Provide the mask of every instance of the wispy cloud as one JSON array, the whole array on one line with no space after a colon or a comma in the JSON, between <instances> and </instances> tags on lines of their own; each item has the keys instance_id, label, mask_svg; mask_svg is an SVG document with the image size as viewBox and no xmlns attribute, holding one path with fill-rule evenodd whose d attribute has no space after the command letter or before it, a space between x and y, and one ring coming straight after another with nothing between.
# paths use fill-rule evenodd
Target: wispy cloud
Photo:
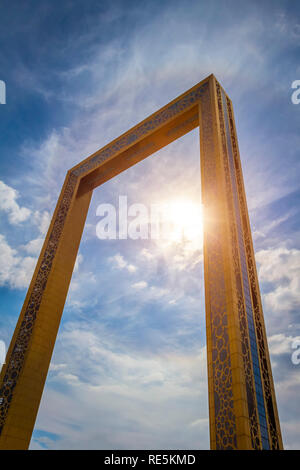
<instances>
[{"instance_id":1,"label":"wispy cloud","mask_svg":"<svg viewBox=\"0 0 300 470\"><path fill-rule=\"evenodd\" d=\"M136 272L137 268L134 265L127 262L122 255L118 254L117 254L112 257L108 259L108 262L115 266L119 269L122 270L124 269L131 273L132 273Z\"/></svg>"},{"instance_id":2,"label":"wispy cloud","mask_svg":"<svg viewBox=\"0 0 300 470\"><path fill-rule=\"evenodd\" d=\"M161 446L165 448L185 448L206 447L208 435L206 408L207 397L205 349L198 348L184 354L176 351L154 354L137 353L119 342L117 335L114 340L109 333L101 328L101 337L90 330L83 329L73 324L72 330L62 332L61 339L64 350L64 363L52 368L47 387L48 400L43 403L36 427L40 431L47 431L59 437L55 442L46 443L49 448L81 448L85 449L102 448L157 448ZM55 402L62 410L61 414L53 414L51 410ZM79 361L75 361L70 356L71 351L80 357ZM32 441L32 449L40 442L38 437ZM90 439L80 439L87 431ZM67 386L69 390L67 401L65 391ZM69 388L72 382L76 382L77 386ZM175 432L179 425L182 433ZM90 371L82 376L84 369ZM198 423L190 426L197 418ZM192 427L197 427L196 433ZM137 441L132 437L137 436Z\"/></svg>"},{"instance_id":3,"label":"wispy cloud","mask_svg":"<svg viewBox=\"0 0 300 470\"><path fill-rule=\"evenodd\" d=\"M264 294L264 300L267 309L275 315L281 316L284 312L286 316L296 311L298 312L300 307L299 291L300 285L299 286L300 258L300 250L296 249L289 249L283 246L272 249L259 251L256 255L257 262L259 263L259 269L258 273L261 281L271 283L272 287L268 289L270 291Z\"/></svg>"}]
</instances>

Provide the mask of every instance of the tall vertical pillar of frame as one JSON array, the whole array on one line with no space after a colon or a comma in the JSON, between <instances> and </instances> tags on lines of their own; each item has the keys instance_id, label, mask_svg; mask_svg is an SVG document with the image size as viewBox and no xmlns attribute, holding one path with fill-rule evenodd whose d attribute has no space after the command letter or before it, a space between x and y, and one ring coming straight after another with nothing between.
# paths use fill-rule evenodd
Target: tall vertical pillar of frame
<instances>
[{"instance_id":1,"label":"tall vertical pillar of frame","mask_svg":"<svg viewBox=\"0 0 300 470\"><path fill-rule=\"evenodd\" d=\"M280 449L282 445L266 337L260 300L250 228L231 102L214 77L210 78L209 91L202 97L200 105L200 117L202 196L205 209L204 256L208 368L211 445L213 449L231 449L230 433L235 430L233 443L237 449Z\"/></svg>"},{"instance_id":2,"label":"tall vertical pillar of frame","mask_svg":"<svg viewBox=\"0 0 300 470\"><path fill-rule=\"evenodd\" d=\"M2 369L0 379L0 449L28 449L51 358L71 277L91 197L91 191L80 197L76 196L80 178L68 173L59 198L29 289L6 357L6 363Z\"/></svg>"},{"instance_id":3,"label":"tall vertical pillar of frame","mask_svg":"<svg viewBox=\"0 0 300 470\"><path fill-rule=\"evenodd\" d=\"M231 145L235 171L238 200L241 217L241 225L245 252L247 271L249 282L249 290L253 312L253 317L258 354L262 387L264 400L264 404L269 441L269 448L275 450L283 449L282 439L279 419L272 373L262 306L255 259L250 225L245 191L237 138L232 102L223 92L223 111L227 113L228 119L228 131L230 135ZM221 88L217 82L217 90Z\"/></svg>"},{"instance_id":4,"label":"tall vertical pillar of frame","mask_svg":"<svg viewBox=\"0 0 300 470\"><path fill-rule=\"evenodd\" d=\"M247 399L243 366L240 333L238 322L237 301L233 270L231 259L229 222L229 214L226 197L226 184L222 158L222 143L218 113L215 79L212 75L208 86L200 101L199 112L202 202L204 206L204 268L207 348L209 402L210 440L211 449L252 449L249 421L247 409Z\"/></svg>"},{"instance_id":5,"label":"tall vertical pillar of frame","mask_svg":"<svg viewBox=\"0 0 300 470\"><path fill-rule=\"evenodd\" d=\"M204 256L208 370L211 449L259 449L263 448L256 398L255 382L242 281L238 222L239 210L236 206L230 172L222 101L220 97L220 88L214 77L211 77L207 93L203 95L200 104L200 118L202 197L205 210Z\"/></svg>"},{"instance_id":6,"label":"tall vertical pillar of frame","mask_svg":"<svg viewBox=\"0 0 300 470\"><path fill-rule=\"evenodd\" d=\"M225 119L225 111L224 107L225 93L215 79L215 92L217 107L217 123L220 134L221 142L221 167L224 175L225 189L226 213L228 238L227 247L227 252L228 262L231 273L231 285L233 302L230 317L232 323L231 334L235 339L235 347L231 354L239 353L237 355L238 360L235 366L239 365L234 375L238 377L238 382L235 386L237 391L242 388L246 398L246 406L243 406L243 414L245 423L247 427L249 426L250 435L243 444L242 448L259 449L263 448L257 403L256 389L253 359L253 345L250 339L249 333L248 316L248 306L246 305L244 272L245 270L243 243L240 210L238 201L232 150L229 140L230 139L228 127L228 123ZM239 416L242 409L238 409ZM268 448L268 442L265 447Z\"/></svg>"}]
</instances>

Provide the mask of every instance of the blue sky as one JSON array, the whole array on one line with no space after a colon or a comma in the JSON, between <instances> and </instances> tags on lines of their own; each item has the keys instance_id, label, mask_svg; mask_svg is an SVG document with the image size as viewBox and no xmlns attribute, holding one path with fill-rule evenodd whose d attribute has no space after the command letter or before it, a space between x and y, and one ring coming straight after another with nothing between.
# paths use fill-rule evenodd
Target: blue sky
<instances>
[{"instance_id":1,"label":"blue sky","mask_svg":"<svg viewBox=\"0 0 300 470\"><path fill-rule=\"evenodd\" d=\"M299 188L300 105L291 104L292 82L300 78L300 4L287 1L122 1L30 1L22 2L1 1L0 62L0 79L6 82L7 104L0 106L0 338L9 344L66 171L80 161L213 72L233 101L260 282L283 437L286 448L300 449L299 407L300 367L291 363L292 341L300 337L300 285ZM151 204L183 197L200 202L199 131L195 130L94 191L85 229L31 444L32 449L56 449L209 448L203 272L201 243L192 246L186 241L162 244L149 240L99 240L96 236L96 208L101 203L117 203L119 195L126 195L129 203Z\"/></svg>"}]
</instances>

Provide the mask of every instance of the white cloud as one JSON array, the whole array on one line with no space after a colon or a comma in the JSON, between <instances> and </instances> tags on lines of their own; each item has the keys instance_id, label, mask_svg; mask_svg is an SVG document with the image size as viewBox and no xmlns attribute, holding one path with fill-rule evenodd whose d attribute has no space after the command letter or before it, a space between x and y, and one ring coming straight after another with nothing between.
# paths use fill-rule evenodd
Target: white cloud
<instances>
[{"instance_id":1,"label":"white cloud","mask_svg":"<svg viewBox=\"0 0 300 470\"><path fill-rule=\"evenodd\" d=\"M273 282L281 280L285 278L290 279L295 278L300 271L300 250L296 249L290 249L280 245L279 247L262 250L256 253L256 259L260 266L259 269L259 275L262 281L266 281Z\"/></svg>"},{"instance_id":2,"label":"white cloud","mask_svg":"<svg viewBox=\"0 0 300 470\"><path fill-rule=\"evenodd\" d=\"M41 235L45 236L48 230L50 223L50 216L51 218L49 211L45 210L41 212L41 211L36 210L33 215L34 219L33 219L35 224L38 228Z\"/></svg>"},{"instance_id":3,"label":"white cloud","mask_svg":"<svg viewBox=\"0 0 300 470\"><path fill-rule=\"evenodd\" d=\"M203 426L208 427L209 425L209 419L207 418L200 418L196 420L191 422L190 425L192 427L201 427Z\"/></svg>"},{"instance_id":4,"label":"white cloud","mask_svg":"<svg viewBox=\"0 0 300 470\"><path fill-rule=\"evenodd\" d=\"M8 214L8 220L13 225L17 225L28 220L31 215L30 224L38 229L40 236L31 240L26 245L21 245L16 249L11 247L6 240L5 235L0 235L0 254L1 258L0 277L0 285L8 285L12 288L23 288L28 287L36 262L36 258L40 253L49 224L50 219L50 215L48 211L35 211L34 213L28 208L19 206L17 200L20 194L13 188L0 181L0 209ZM23 249L29 256L25 256L21 253Z\"/></svg>"},{"instance_id":5,"label":"white cloud","mask_svg":"<svg viewBox=\"0 0 300 470\"><path fill-rule=\"evenodd\" d=\"M49 369L49 371L58 371L66 368L67 366L67 364L59 364L51 363Z\"/></svg>"},{"instance_id":6,"label":"white cloud","mask_svg":"<svg viewBox=\"0 0 300 470\"><path fill-rule=\"evenodd\" d=\"M143 248L141 251L141 256L147 258L145 259L152 261L154 257L153 253L150 252L149 249Z\"/></svg>"},{"instance_id":7,"label":"white cloud","mask_svg":"<svg viewBox=\"0 0 300 470\"><path fill-rule=\"evenodd\" d=\"M70 284L69 293L67 298L66 307L73 308L79 310L85 308L92 309L95 304L98 298L97 294L99 290L99 287L97 282L97 278L93 272L74 269L74 273ZM79 261L82 255L78 253ZM80 266L80 260L79 263Z\"/></svg>"},{"instance_id":8,"label":"white cloud","mask_svg":"<svg viewBox=\"0 0 300 470\"><path fill-rule=\"evenodd\" d=\"M264 301L269 309L276 312L290 311L300 307L300 300L299 296L300 286L300 250L296 249L290 249L284 246L278 246L280 247L261 250L255 254L259 266L258 273L260 281L266 281L273 284L273 289L264 295Z\"/></svg>"},{"instance_id":9,"label":"white cloud","mask_svg":"<svg viewBox=\"0 0 300 470\"><path fill-rule=\"evenodd\" d=\"M20 248L23 248L27 253L31 255L38 256L40 253L44 240L43 238L38 238L30 241L25 245L24 245Z\"/></svg>"},{"instance_id":10,"label":"white cloud","mask_svg":"<svg viewBox=\"0 0 300 470\"><path fill-rule=\"evenodd\" d=\"M118 253L112 257L109 258L108 261L121 270L124 269L128 270L131 274L132 273L136 272L137 268L132 264L128 263L121 254Z\"/></svg>"},{"instance_id":11,"label":"white cloud","mask_svg":"<svg viewBox=\"0 0 300 470\"><path fill-rule=\"evenodd\" d=\"M26 245L21 245L15 248L11 247L3 234L0 234L0 285L5 285L11 288L23 289L28 287L39 255L44 241L44 236L47 231L49 224L50 216L47 211L41 212L36 210L33 214L30 210L17 204L16 199L18 195L17 191L0 181L0 208L8 213L9 217L9 222L14 225L26 221L31 214L31 221L32 227L37 228L40 235L38 237L31 240ZM24 252L26 252L29 256L24 256Z\"/></svg>"},{"instance_id":12,"label":"white cloud","mask_svg":"<svg viewBox=\"0 0 300 470\"><path fill-rule=\"evenodd\" d=\"M77 376L76 375L62 372L59 372L58 376L59 376L62 381L67 381L65 382L70 383L74 384L79 383L79 380Z\"/></svg>"},{"instance_id":13,"label":"white cloud","mask_svg":"<svg viewBox=\"0 0 300 470\"><path fill-rule=\"evenodd\" d=\"M36 258L30 257L31 256L23 257L18 256L17 250L10 247L6 240L4 236L0 234L0 285L2 286L7 285L12 288L16 288L20 289L28 287L35 267L36 262Z\"/></svg>"},{"instance_id":14,"label":"white cloud","mask_svg":"<svg viewBox=\"0 0 300 470\"><path fill-rule=\"evenodd\" d=\"M80 253L78 253L76 259L73 272L75 273L78 272L80 264L82 263L83 259L83 255Z\"/></svg>"},{"instance_id":15,"label":"white cloud","mask_svg":"<svg viewBox=\"0 0 300 470\"><path fill-rule=\"evenodd\" d=\"M300 340L300 336L296 337L288 336L283 333L278 334L274 335L268 337L268 341L270 352L270 354L274 356L278 356L284 354L289 354L291 355L293 351L292 346L293 342L296 340Z\"/></svg>"},{"instance_id":16,"label":"white cloud","mask_svg":"<svg viewBox=\"0 0 300 470\"><path fill-rule=\"evenodd\" d=\"M31 212L28 208L19 206L17 202L19 195L17 191L11 187L7 185L2 181L0 181L0 209L8 214L8 219L11 224L19 224L23 222L28 219L31 214Z\"/></svg>"},{"instance_id":17,"label":"white cloud","mask_svg":"<svg viewBox=\"0 0 300 470\"><path fill-rule=\"evenodd\" d=\"M138 289L138 290L146 288L148 284L146 283L148 282L143 281L139 281L139 282L132 284L132 286L134 289Z\"/></svg>"},{"instance_id":18,"label":"white cloud","mask_svg":"<svg viewBox=\"0 0 300 470\"><path fill-rule=\"evenodd\" d=\"M113 338L103 327L96 332L73 323L73 327L61 332L56 349L56 356L63 358L62 367L53 367L42 400L36 424L36 430L54 433L56 437L55 441L46 443L49 449L87 449L112 448L130 449L134 448L147 449L163 448L170 449L208 448L208 423L206 361L205 347L184 351L172 350L154 353L135 351L127 342L127 348L117 337ZM37 437L32 441L31 448L35 448L40 439ZM68 391L57 391L66 386Z\"/></svg>"}]
</instances>

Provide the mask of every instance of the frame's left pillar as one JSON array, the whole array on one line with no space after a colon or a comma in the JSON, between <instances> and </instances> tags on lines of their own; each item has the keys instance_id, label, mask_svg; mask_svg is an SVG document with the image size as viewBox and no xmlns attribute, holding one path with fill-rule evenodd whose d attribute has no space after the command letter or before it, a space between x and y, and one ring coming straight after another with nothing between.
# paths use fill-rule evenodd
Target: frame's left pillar
<instances>
[{"instance_id":1,"label":"frame's left pillar","mask_svg":"<svg viewBox=\"0 0 300 470\"><path fill-rule=\"evenodd\" d=\"M70 171L66 177L31 283L6 357L6 363L1 370L0 383L0 449L28 449L41 398L68 290L90 202L92 191L76 198L79 181Z\"/></svg>"}]
</instances>

